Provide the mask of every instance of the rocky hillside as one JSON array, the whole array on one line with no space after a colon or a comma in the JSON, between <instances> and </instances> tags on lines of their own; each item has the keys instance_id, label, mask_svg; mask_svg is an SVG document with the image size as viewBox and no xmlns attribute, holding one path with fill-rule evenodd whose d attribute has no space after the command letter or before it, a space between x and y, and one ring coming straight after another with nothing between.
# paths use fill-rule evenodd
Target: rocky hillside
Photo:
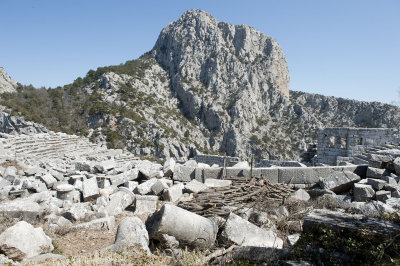
<instances>
[{"instance_id":1,"label":"rocky hillside","mask_svg":"<svg viewBox=\"0 0 400 266\"><path fill-rule=\"evenodd\" d=\"M22 114L27 118L43 124L51 130L79 133L90 137L92 141L107 141L110 147L125 148L144 157L161 158L172 157L181 158L190 156L198 152L219 153L247 158L253 154L257 157L281 159L297 159L308 143L316 139L317 128L330 126L381 127L400 127L400 113L398 107L377 103L370 103L291 91L289 96L289 75L285 57L277 42L269 36L247 25L233 25L218 21L205 11L190 10L163 29L153 49L138 59L116 66L103 67L89 71L85 78L79 78L72 84L50 90L34 90L29 87L20 87L17 93L3 93L1 104L7 106L13 114Z\"/></svg>"},{"instance_id":2,"label":"rocky hillside","mask_svg":"<svg viewBox=\"0 0 400 266\"><path fill-rule=\"evenodd\" d=\"M15 92L16 86L17 88L17 83L7 74L3 67L0 67L0 93L9 92Z\"/></svg>"}]
</instances>

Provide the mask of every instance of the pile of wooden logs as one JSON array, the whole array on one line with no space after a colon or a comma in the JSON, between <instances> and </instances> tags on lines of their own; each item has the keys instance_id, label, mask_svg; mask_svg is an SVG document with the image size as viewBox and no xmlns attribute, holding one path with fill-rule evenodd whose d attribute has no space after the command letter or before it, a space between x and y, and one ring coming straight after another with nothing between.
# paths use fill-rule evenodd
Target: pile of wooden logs
<instances>
[{"instance_id":1,"label":"pile of wooden logs","mask_svg":"<svg viewBox=\"0 0 400 266\"><path fill-rule=\"evenodd\" d=\"M179 203L179 207L206 217L217 216L227 216L231 212L237 212L244 208L251 208L261 201L270 200L279 200L281 201L290 196L293 191L284 184L272 184L265 180L259 180L255 178L248 180L244 178L236 177L224 178L232 181L232 185L229 187L209 190L195 194L193 200Z\"/></svg>"}]
</instances>

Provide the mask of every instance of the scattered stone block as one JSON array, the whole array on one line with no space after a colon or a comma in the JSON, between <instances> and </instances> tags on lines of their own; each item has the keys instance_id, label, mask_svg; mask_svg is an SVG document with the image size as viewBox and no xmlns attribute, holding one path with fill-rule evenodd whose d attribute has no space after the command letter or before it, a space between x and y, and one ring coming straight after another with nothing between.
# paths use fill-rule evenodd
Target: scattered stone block
<instances>
[{"instance_id":1,"label":"scattered stone block","mask_svg":"<svg viewBox=\"0 0 400 266\"><path fill-rule=\"evenodd\" d=\"M202 191L204 191L208 189L208 186L204 184L203 183L196 180L192 180L184 186L184 190L185 192L194 193L198 193Z\"/></svg>"},{"instance_id":2,"label":"scattered stone block","mask_svg":"<svg viewBox=\"0 0 400 266\"><path fill-rule=\"evenodd\" d=\"M365 202L370 200L374 197L375 193L375 192L371 185L355 183L353 187L353 192L354 200L358 202Z\"/></svg>"},{"instance_id":3,"label":"scattered stone block","mask_svg":"<svg viewBox=\"0 0 400 266\"><path fill-rule=\"evenodd\" d=\"M38 220L41 214L41 208L39 204L33 201L28 198L20 198L22 199L17 199L0 203L0 215L4 217L14 218L18 218L26 221L35 222Z\"/></svg>"},{"instance_id":4,"label":"scattered stone block","mask_svg":"<svg viewBox=\"0 0 400 266\"><path fill-rule=\"evenodd\" d=\"M162 165L153 163L147 160L143 160L136 162L136 167L144 178L148 179L157 178L161 178L163 175L162 169Z\"/></svg>"},{"instance_id":5,"label":"scattered stone block","mask_svg":"<svg viewBox=\"0 0 400 266\"><path fill-rule=\"evenodd\" d=\"M126 218L121 221L118 227L116 235L114 244L108 248L114 252L120 252L124 249L138 245L144 250L148 253L151 253L148 247L149 243L149 236L145 225L139 218L131 216Z\"/></svg>"},{"instance_id":6,"label":"scattered stone block","mask_svg":"<svg viewBox=\"0 0 400 266\"><path fill-rule=\"evenodd\" d=\"M175 161L173 158L168 158L164 163L163 167L164 177L171 177L173 175L176 162Z\"/></svg>"},{"instance_id":7,"label":"scattered stone block","mask_svg":"<svg viewBox=\"0 0 400 266\"><path fill-rule=\"evenodd\" d=\"M139 185L134 189L134 193L135 193L142 195L150 194L152 186L159 180L157 178L153 178L149 180L148 180L143 183Z\"/></svg>"},{"instance_id":8,"label":"scattered stone block","mask_svg":"<svg viewBox=\"0 0 400 266\"><path fill-rule=\"evenodd\" d=\"M129 190L133 192L135 189L139 184L138 182L134 181L128 181L124 183L124 187L128 188Z\"/></svg>"},{"instance_id":9,"label":"scattered stone block","mask_svg":"<svg viewBox=\"0 0 400 266\"><path fill-rule=\"evenodd\" d=\"M174 169L173 180L185 182L189 182L193 179L195 179L195 167L186 166L178 164L176 164Z\"/></svg>"},{"instance_id":10,"label":"scattered stone block","mask_svg":"<svg viewBox=\"0 0 400 266\"><path fill-rule=\"evenodd\" d=\"M165 204L162 208L147 219L146 225L150 238L155 239L161 239L163 234L175 237L179 242L182 247L187 246L193 248L208 249L214 245L218 228L216 224L211 220L196 214L170 204Z\"/></svg>"},{"instance_id":11,"label":"scattered stone block","mask_svg":"<svg viewBox=\"0 0 400 266\"><path fill-rule=\"evenodd\" d=\"M102 218L93 220L89 222L83 223L78 224L71 227L70 231L89 230L105 230L112 231L115 225L115 217L113 216L109 216Z\"/></svg>"},{"instance_id":12,"label":"scattered stone block","mask_svg":"<svg viewBox=\"0 0 400 266\"><path fill-rule=\"evenodd\" d=\"M271 247L281 249L283 246L283 241L273 231L269 230L268 231L261 228L232 213L230 213L226 222L225 227L222 233L222 236L230 241L242 246L265 247Z\"/></svg>"},{"instance_id":13,"label":"scattered stone block","mask_svg":"<svg viewBox=\"0 0 400 266\"><path fill-rule=\"evenodd\" d=\"M310 195L303 189L298 189L297 191L292 194L290 198L291 198L303 201L308 201L310 199Z\"/></svg>"},{"instance_id":14,"label":"scattered stone block","mask_svg":"<svg viewBox=\"0 0 400 266\"><path fill-rule=\"evenodd\" d=\"M383 180L370 178L367 178L367 184L371 185L375 190L381 190L383 189L386 184L387 186L387 182Z\"/></svg>"},{"instance_id":15,"label":"scattered stone block","mask_svg":"<svg viewBox=\"0 0 400 266\"><path fill-rule=\"evenodd\" d=\"M116 166L116 164L114 160L106 160L108 161L103 161L97 164L95 164L93 168L94 168L95 172L101 173L105 173L115 168Z\"/></svg>"},{"instance_id":16,"label":"scattered stone block","mask_svg":"<svg viewBox=\"0 0 400 266\"><path fill-rule=\"evenodd\" d=\"M76 162L75 164L75 168L78 172L79 171L91 172L91 165L87 162Z\"/></svg>"},{"instance_id":17,"label":"scattered stone block","mask_svg":"<svg viewBox=\"0 0 400 266\"><path fill-rule=\"evenodd\" d=\"M152 191L154 195L161 195L164 190L169 188L168 184L164 181L167 179L158 179L151 188L151 192Z\"/></svg>"},{"instance_id":18,"label":"scattered stone block","mask_svg":"<svg viewBox=\"0 0 400 266\"><path fill-rule=\"evenodd\" d=\"M383 176L381 179L388 183L390 185L397 185L397 184L396 180L392 177L388 176Z\"/></svg>"},{"instance_id":19,"label":"scattered stone block","mask_svg":"<svg viewBox=\"0 0 400 266\"><path fill-rule=\"evenodd\" d=\"M13 226L5 230L0 236L0 251L4 254L9 258L15 261L21 261L27 258L33 257L40 254L45 253L51 252L54 248L52 244L51 238L46 235L41 227L35 228L30 224L24 221L20 221Z\"/></svg>"},{"instance_id":20,"label":"scattered stone block","mask_svg":"<svg viewBox=\"0 0 400 266\"><path fill-rule=\"evenodd\" d=\"M392 208L397 210L400 211L400 198L396 198L392 197L393 198L390 198L386 200L386 204L392 207Z\"/></svg>"},{"instance_id":21,"label":"scattered stone block","mask_svg":"<svg viewBox=\"0 0 400 266\"><path fill-rule=\"evenodd\" d=\"M389 163L393 161L393 159L391 156L374 154L369 154L368 157L368 162L369 167L384 169L388 166Z\"/></svg>"},{"instance_id":22,"label":"scattered stone block","mask_svg":"<svg viewBox=\"0 0 400 266\"><path fill-rule=\"evenodd\" d=\"M232 182L231 180L227 180L215 179L209 178L205 180L205 185L209 187L210 188L229 188L231 186Z\"/></svg>"},{"instance_id":23,"label":"scattered stone block","mask_svg":"<svg viewBox=\"0 0 400 266\"><path fill-rule=\"evenodd\" d=\"M387 199L391 198L391 193L392 192L388 191L380 190L382 191L377 191L375 195L377 201L386 202Z\"/></svg>"},{"instance_id":24,"label":"scattered stone block","mask_svg":"<svg viewBox=\"0 0 400 266\"><path fill-rule=\"evenodd\" d=\"M83 199L85 201L89 201L95 199L99 196L99 188L97 183L97 179L96 177L92 177L92 178L84 180L83 183L82 187Z\"/></svg>"},{"instance_id":25,"label":"scattered stone block","mask_svg":"<svg viewBox=\"0 0 400 266\"><path fill-rule=\"evenodd\" d=\"M146 214L153 213L155 210L156 212L157 206L158 196L146 195L136 195L135 200L135 214Z\"/></svg>"},{"instance_id":26,"label":"scattered stone block","mask_svg":"<svg viewBox=\"0 0 400 266\"><path fill-rule=\"evenodd\" d=\"M173 202L177 202L183 195L183 191L184 187L183 183L180 183L175 185L165 190L164 191L162 196L165 201Z\"/></svg>"},{"instance_id":27,"label":"scattered stone block","mask_svg":"<svg viewBox=\"0 0 400 266\"><path fill-rule=\"evenodd\" d=\"M336 193L341 193L350 190L354 183L355 183L361 180L360 176L348 171L345 171L341 172L336 172L329 175L328 177L320 179L319 184L323 189L328 189Z\"/></svg>"},{"instance_id":28,"label":"scattered stone block","mask_svg":"<svg viewBox=\"0 0 400 266\"><path fill-rule=\"evenodd\" d=\"M86 219L91 217L94 214L88 202L84 203L79 203L73 204L62 213L62 216L69 220L73 222Z\"/></svg>"},{"instance_id":29,"label":"scattered stone block","mask_svg":"<svg viewBox=\"0 0 400 266\"><path fill-rule=\"evenodd\" d=\"M374 168L372 167L368 167L366 176L369 178L375 178L379 179L384 175L385 169Z\"/></svg>"},{"instance_id":30,"label":"scattered stone block","mask_svg":"<svg viewBox=\"0 0 400 266\"><path fill-rule=\"evenodd\" d=\"M58 180L51 175L52 174L47 173L41 176L39 176L39 179L46 184L47 188L51 188L57 181Z\"/></svg>"},{"instance_id":31,"label":"scattered stone block","mask_svg":"<svg viewBox=\"0 0 400 266\"><path fill-rule=\"evenodd\" d=\"M192 159L191 159L187 161L183 164L184 166L196 168L198 166L196 161Z\"/></svg>"}]
</instances>

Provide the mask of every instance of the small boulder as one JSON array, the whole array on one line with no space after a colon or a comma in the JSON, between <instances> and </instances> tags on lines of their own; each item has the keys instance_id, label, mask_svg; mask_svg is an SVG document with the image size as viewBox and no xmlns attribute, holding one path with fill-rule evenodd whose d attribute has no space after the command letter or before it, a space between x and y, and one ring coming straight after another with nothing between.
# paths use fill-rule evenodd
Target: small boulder
<instances>
[{"instance_id":1,"label":"small boulder","mask_svg":"<svg viewBox=\"0 0 400 266\"><path fill-rule=\"evenodd\" d=\"M126 218L121 221L118 227L116 235L114 244L108 248L115 252L119 252L126 248L132 247L138 245L145 251L150 254L149 246L149 236L145 225L139 218L131 216Z\"/></svg>"},{"instance_id":2,"label":"small boulder","mask_svg":"<svg viewBox=\"0 0 400 266\"><path fill-rule=\"evenodd\" d=\"M303 189L298 189L297 191L292 194L290 198L291 198L303 201L308 201L310 199L310 195Z\"/></svg>"}]
</instances>

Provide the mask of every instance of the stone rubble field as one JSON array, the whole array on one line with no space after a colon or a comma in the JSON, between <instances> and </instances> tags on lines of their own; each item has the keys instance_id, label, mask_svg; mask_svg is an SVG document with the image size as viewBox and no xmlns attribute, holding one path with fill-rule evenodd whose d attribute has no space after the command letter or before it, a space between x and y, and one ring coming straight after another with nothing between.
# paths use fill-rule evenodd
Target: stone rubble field
<instances>
[{"instance_id":1,"label":"stone rubble field","mask_svg":"<svg viewBox=\"0 0 400 266\"><path fill-rule=\"evenodd\" d=\"M157 254L179 259L186 250L207 250L206 255L200 263L223 263L228 261L245 259L254 263L259 263L273 260L292 265L288 260L292 248L303 234L312 230L313 226L322 224L335 229L367 230L381 236L400 232L399 225L380 221L381 215L398 215L400 208L400 147L396 146L370 150L367 156L368 167L364 177L349 171L337 171L319 178L319 182L310 187L293 186L271 182L259 176L215 178L203 174L197 179L196 170L218 168L222 165L210 165L190 160L181 163L169 158L162 164L139 159L132 154L121 150L110 149L90 143L87 139L61 133L50 132L31 135L15 135L1 134L0 185L0 254L0 263L37 263L50 260L68 263L68 256L92 252L117 253L138 247L149 256ZM237 168L250 168L247 162L237 162ZM60 242L68 254L60 254ZM80 236L81 243L74 238Z\"/></svg>"}]
</instances>

